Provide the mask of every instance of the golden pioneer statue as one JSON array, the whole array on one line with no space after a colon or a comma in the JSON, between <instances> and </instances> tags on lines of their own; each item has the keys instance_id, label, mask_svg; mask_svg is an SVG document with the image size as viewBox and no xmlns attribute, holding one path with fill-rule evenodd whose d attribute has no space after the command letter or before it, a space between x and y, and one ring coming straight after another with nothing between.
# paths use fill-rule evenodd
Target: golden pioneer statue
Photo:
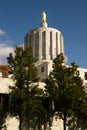
<instances>
[{"instance_id":1,"label":"golden pioneer statue","mask_svg":"<svg viewBox=\"0 0 87 130\"><path fill-rule=\"evenodd\" d=\"M44 10L42 13L42 21L46 21L46 14Z\"/></svg>"}]
</instances>

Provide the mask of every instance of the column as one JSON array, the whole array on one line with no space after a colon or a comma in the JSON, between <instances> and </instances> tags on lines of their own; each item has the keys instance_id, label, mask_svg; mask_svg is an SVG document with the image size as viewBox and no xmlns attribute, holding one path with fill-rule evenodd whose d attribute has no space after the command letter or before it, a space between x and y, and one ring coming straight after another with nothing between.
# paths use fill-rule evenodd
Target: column
<instances>
[{"instance_id":1,"label":"column","mask_svg":"<svg viewBox=\"0 0 87 130\"><path fill-rule=\"evenodd\" d=\"M50 37L49 30L46 31L45 44L45 50L46 52L45 53L46 57L45 55L46 59L46 60L50 60L50 56L49 52L50 46Z\"/></svg>"},{"instance_id":2,"label":"column","mask_svg":"<svg viewBox=\"0 0 87 130\"><path fill-rule=\"evenodd\" d=\"M56 58L55 57L55 33L56 32L52 31L52 59Z\"/></svg>"},{"instance_id":3,"label":"column","mask_svg":"<svg viewBox=\"0 0 87 130\"><path fill-rule=\"evenodd\" d=\"M39 34L39 60L42 60L42 31L40 31Z\"/></svg>"},{"instance_id":4,"label":"column","mask_svg":"<svg viewBox=\"0 0 87 130\"><path fill-rule=\"evenodd\" d=\"M60 40L60 33L58 31L58 54L60 54L60 43L61 45Z\"/></svg>"},{"instance_id":5,"label":"column","mask_svg":"<svg viewBox=\"0 0 87 130\"><path fill-rule=\"evenodd\" d=\"M46 57L45 53L46 55L46 49L45 51L46 47L45 48L46 44L46 31L43 31L42 34L42 59L45 60L46 59L45 55Z\"/></svg>"}]
</instances>

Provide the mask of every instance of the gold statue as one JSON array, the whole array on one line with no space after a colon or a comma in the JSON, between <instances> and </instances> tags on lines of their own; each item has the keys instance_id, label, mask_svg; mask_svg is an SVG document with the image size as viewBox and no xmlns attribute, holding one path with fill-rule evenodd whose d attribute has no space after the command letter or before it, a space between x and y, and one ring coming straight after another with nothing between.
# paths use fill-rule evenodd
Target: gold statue
<instances>
[{"instance_id":1,"label":"gold statue","mask_svg":"<svg viewBox=\"0 0 87 130\"><path fill-rule=\"evenodd\" d=\"M46 14L44 10L42 13L42 21L46 21Z\"/></svg>"}]
</instances>

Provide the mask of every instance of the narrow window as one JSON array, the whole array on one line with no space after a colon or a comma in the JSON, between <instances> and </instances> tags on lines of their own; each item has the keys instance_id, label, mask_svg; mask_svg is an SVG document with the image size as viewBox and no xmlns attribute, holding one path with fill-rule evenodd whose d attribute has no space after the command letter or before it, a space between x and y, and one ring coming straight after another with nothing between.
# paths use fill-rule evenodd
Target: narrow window
<instances>
[{"instance_id":1,"label":"narrow window","mask_svg":"<svg viewBox=\"0 0 87 130\"><path fill-rule=\"evenodd\" d=\"M41 72L44 72L44 67L41 67Z\"/></svg>"},{"instance_id":2,"label":"narrow window","mask_svg":"<svg viewBox=\"0 0 87 130\"><path fill-rule=\"evenodd\" d=\"M87 73L86 71L84 76L85 80L87 80Z\"/></svg>"}]
</instances>

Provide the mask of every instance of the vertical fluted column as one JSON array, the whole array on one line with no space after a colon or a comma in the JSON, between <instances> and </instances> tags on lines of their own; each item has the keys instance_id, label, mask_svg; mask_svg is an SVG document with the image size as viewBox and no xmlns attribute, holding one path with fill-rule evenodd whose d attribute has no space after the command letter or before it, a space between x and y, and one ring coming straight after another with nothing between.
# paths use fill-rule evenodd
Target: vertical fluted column
<instances>
[{"instance_id":1,"label":"vertical fluted column","mask_svg":"<svg viewBox=\"0 0 87 130\"><path fill-rule=\"evenodd\" d=\"M60 54L60 33L58 33L58 54Z\"/></svg>"},{"instance_id":2,"label":"vertical fluted column","mask_svg":"<svg viewBox=\"0 0 87 130\"><path fill-rule=\"evenodd\" d=\"M40 31L39 34L39 44L38 42L39 46L39 60L42 60L42 31Z\"/></svg>"},{"instance_id":3,"label":"vertical fluted column","mask_svg":"<svg viewBox=\"0 0 87 130\"><path fill-rule=\"evenodd\" d=\"M56 57L58 53L58 35L56 31Z\"/></svg>"},{"instance_id":4,"label":"vertical fluted column","mask_svg":"<svg viewBox=\"0 0 87 130\"><path fill-rule=\"evenodd\" d=\"M64 53L64 39L62 35L62 53Z\"/></svg>"},{"instance_id":5,"label":"vertical fluted column","mask_svg":"<svg viewBox=\"0 0 87 130\"><path fill-rule=\"evenodd\" d=\"M52 59L54 59L55 52L54 47L55 49L55 37L54 39L55 35L53 31L52 32Z\"/></svg>"},{"instance_id":6,"label":"vertical fluted column","mask_svg":"<svg viewBox=\"0 0 87 130\"><path fill-rule=\"evenodd\" d=\"M62 33L60 36L60 52L63 53L64 53L64 43Z\"/></svg>"},{"instance_id":7,"label":"vertical fluted column","mask_svg":"<svg viewBox=\"0 0 87 130\"><path fill-rule=\"evenodd\" d=\"M54 47L54 57L52 58L56 58L56 32L54 32L54 37L53 41Z\"/></svg>"},{"instance_id":8,"label":"vertical fluted column","mask_svg":"<svg viewBox=\"0 0 87 130\"><path fill-rule=\"evenodd\" d=\"M50 58L52 61L52 30L50 33Z\"/></svg>"},{"instance_id":9,"label":"vertical fluted column","mask_svg":"<svg viewBox=\"0 0 87 130\"><path fill-rule=\"evenodd\" d=\"M50 50L50 38L49 31L46 31L46 34L45 39L46 37L45 42L45 54L46 60L49 60L50 59L50 55L49 50L50 52L49 48Z\"/></svg>"},{"instance_id":10,"label":"vertical fluted column","mask_svg":"<svg viewBox=\"0 0 87 130\"><path fill-rule=\"evenodd\" d=\"M33 57L35 57L35 39L36 31L34 29L33 36Z\"/></svg>"}]
</instances>

